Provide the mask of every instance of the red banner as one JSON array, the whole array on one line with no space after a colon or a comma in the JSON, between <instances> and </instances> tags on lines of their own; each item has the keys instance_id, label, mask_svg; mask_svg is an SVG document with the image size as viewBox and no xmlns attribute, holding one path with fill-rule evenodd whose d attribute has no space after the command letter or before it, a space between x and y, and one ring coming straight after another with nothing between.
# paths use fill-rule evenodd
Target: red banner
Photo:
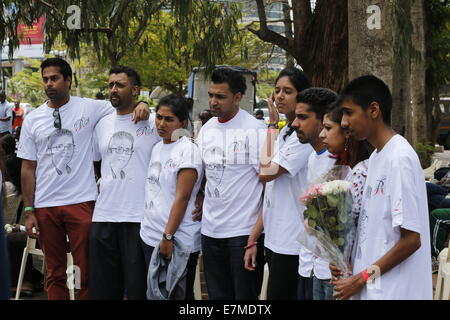
<instances>
[{"instance_id":1,"label":"red banner","mask_svg":"<svg viewBox=\"0 0 450 320\"><path fill-rule=\"evenodd\" d=\"M18 34L23 36L22 40L20 40L20 44L22 45L35 44L42 44L44 41L44 24L45 20L44 16L40 17L37 21L33 23L31 27L26 25L27 24L19 24L18 27Z\"/></svg>"}]
</instances>

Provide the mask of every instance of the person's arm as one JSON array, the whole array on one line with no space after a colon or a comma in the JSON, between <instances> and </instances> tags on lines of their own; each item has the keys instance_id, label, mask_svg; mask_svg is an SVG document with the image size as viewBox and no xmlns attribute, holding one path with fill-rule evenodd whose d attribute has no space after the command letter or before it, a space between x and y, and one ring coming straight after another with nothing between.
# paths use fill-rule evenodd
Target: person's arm
<instances>
[{"instance_id":1,"label":"person's arm","mask_svg":"<svg viewBox=\"0 0 450 320\"><path fill-rule=\"evenodd\" d=\"M400 238L393 248L371 266L367 267L372 270L379 270L379 274L372 275L378 278L390 270L395 267L413 254L417 250L419 249L421 245L420 234L416 232L400 228ZM364 279L363 272L357 274L348 278L330 282L335 285L334 290L335 292L333 296L340 300L344 300L348 299L362 290L366 284L366 280ZM372 276L369 272L368 276Z\"/></svg>"},{"instance_id":2,"label":"person's arm","mask_svg":"<svg viewBox=\"0 0 450 320\"><path fill-rule=\"evenodd\" d=\"M244 258L244 268L249 271L254 271L256 267L257 245L257 241L264 229L263 225L262 212L258 218L256 223L248 239L245 253Z\"/></svg>"},{"instance_id":3,"label":"person's arm","mask_svg":"<svg viewBox=\"0 0 450 320\"><path fill-rule=\"evenodd\" d=\"M272 160L275 154L274 147L275 141L279 133L277 127L269 127L267 130L267 136L264 144L263 149L261 156L259 170L259 180L263 183L271 181L286 173L288 171L277 163L273 162ZM279 115L274 104L274 95L273 92L268 101L269 121L270 124L278 124L279 119Z\"/></svg>"},{"instance_id":4,"label":"person's arm","mask_svg":"<svg viewBox=\"0 0 450 320\"><path fill-rule=\"evenodd\" d=\"M30 207L34 207L34 199L36 179L36 171L37 161L23 159L22 162L21 174L22 194L24 206L25 208ZM37 238L39 235L39 227L35 215L34 210L30 211L25 211L25 225L28 236L32 238ZM36 232L32 232L34 227Z\"/></svg>"},{"instance_id":5,"label":"person's arm","mask_svg":"<svg viewBox=\"0 0 450 320\"><path fill-rule=\"evenodd\" d=\"M180 169L178 175L175 199L172 205L168 221L164 233L174 235L183 219L197 178L197 173L196 169L190 168ZM163 238L160 242L160 254L167 259L171 258L173 250L173 241L170 241Z\"/></svg>"},{"instance_id":6,"label":"person's arm","mask_svg":"<svg viewBox=\"0 0 450 320\"><path fill-rule=\"evenodd\" d=\"M135 124L136 123L142 120L148 120L150 115L150 110L149 106L146 102L140 101L139 101L133 111L132 116L132 122L133 120Z\"/></svg>"},{"instance_id":7,"label":"person's arm","mask_svg":"<svg viewBox=\"0 0 450 320\"><path fill-rule=\"evenodd\" d=\"M193 221L201 221L202 217L202 210L204 199L204 193L206 182L206 177L204 174L201 185L197 194L195 204L195 209L192 213L193 217L192 218Z\"/></svg>"}]
</instances>

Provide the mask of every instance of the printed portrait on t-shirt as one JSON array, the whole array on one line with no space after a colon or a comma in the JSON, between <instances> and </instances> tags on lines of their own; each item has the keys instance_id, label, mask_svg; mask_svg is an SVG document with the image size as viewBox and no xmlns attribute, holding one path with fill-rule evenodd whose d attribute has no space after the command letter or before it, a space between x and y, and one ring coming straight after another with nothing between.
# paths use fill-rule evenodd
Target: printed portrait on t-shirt
<instances>
[{"instance_id":1,"label":"printed portrait on t-shirt","mask_svg":"<svg viewBox=\"0 0 450 320\"><path fill-rule=\"evenodd\" d=\"M74 141L73 135L71 131L66 129L56 129L48 138L48 149L52 155L52 163L56 171L59 176L71 173L70 161L72 160L75 146Z\"/></svg>"},{"instance_id":2,"label":"printed portrait on t-shirt","mask_svg":"<svg viewBox=\"0 0 450 320\"><path fill-rule=\"evenodd\" d=\"M157 161L156 161L152 163L148 172L148 176L146 180L147 196L146 198L145 209L150 210L153 208L154 204L154 200L158 195L161 189L160 182L159 180L162 167L161 163Z\"/></svg>"},{"instance_id":3,"label":"printed portrait on t-shirt","mask_svg":"<svg viewBox=\"0 0 450 320\"><path fill-rule=\"evenodd\" d=\"M207 180L206 189L209 197L220 198L220 185L221 185L225 169L225 157L224 153L222 149L218 147L213 147L206 150L204 159L205 161L205 172Z\"/></svg>"},{"instance_id":4,"label":"printed portrait on t-shirt","mask_svg":"<svg viewBox=\"0 0 450 320\"><path fill-rule=\"evenodd\" d=\"M130 133L122 131L114 133L109 142L108 147L108 151L109 155L108 159L113 179L125 179L126 175L125 169L131 158L134 151L133 149L134 139Z\"/></svg>"},{"instance_id":5,"label":"printed portrait on t-shirt","mask_svg":"<svg viewBox=\"0 0 450 320\"><path fill-rule=\"evenodd\" d=\"M233 164L250 164L250 151L249 140L248 135L245 140L238 140L237 137L234 137L234 141L228 146L228 151L232 153Z\"/></svg>"}]
</instances>

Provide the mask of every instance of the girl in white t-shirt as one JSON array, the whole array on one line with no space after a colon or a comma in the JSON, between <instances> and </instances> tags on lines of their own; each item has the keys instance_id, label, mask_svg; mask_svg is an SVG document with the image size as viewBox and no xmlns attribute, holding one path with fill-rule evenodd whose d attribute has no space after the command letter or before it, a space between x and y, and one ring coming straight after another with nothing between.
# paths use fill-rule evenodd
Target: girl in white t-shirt
<instances>
[{"instance_id":1,"label":"girl in white t-shirt","mask_svg":"<svg viewBox=\"0 0 450 320\"><path fill-rule=\"evenodd\" d=\"M186 293L185 299L193 300L193 287L195 276L195 271L200 248L200 222L193 220L192 212L195 208L195 201L202 179L202 164L197 146L185 136L180 136L180 132L187 126L189 120L187 100L174 95L170 95L160 100L156 110L156 130L163 140L155 145L149 165L147 176L145 202L145 212L140 233L142 239L145 258L148 268L154 248L159 248L159 254L167 260L172 258L174 246L173 240L178 242L190 253L187 264Z\"/></svg>"},{"instance_id":2,"label":"girl in white t-shirt","mask_svg":"<svg viewBox=\"0 0 450 320\"><path fill-rule=\"evenodd\" d=\"M257 248L256 241L262 242L260 236L264 228L264 240L265 254L269 269L269 275L267 293L267 300L296 300L298 296L298 272L300 244L297 238L301 228L301 221L299 213L296 209L296 202L300 195L292 185L307 186L306 177L308 158L313 150L310 144L304 144L300 143L294 131L290 126L295 117L296 97L299 92L311 86L305 74L297 68L285 68L278 76L275 82L275 90L269 100L269 114L270 122L267 131L266 143L262 154L259 172L259 180L265 184L265 192L263 206L263 212L252 231L247 243L245 257L245 268L250 271L255 270ZM278 132L279 113L285 114L289 123Z\"/></svg>"},{"instance_id":3,"label":"girl in white t-shirt","mask_svg":"<svg viewBox=\"0 0 450 320\"><path fill-rule=\"evenodd\" d=\"M365 140L359 141L352 138L347 130L344 130L341 126L341 122L343 113L340 107L332 105L324 116L323 121L323 128L319 136L330 153L336 157L336 165L349 166L351 169L344 179L352 183L352 199L353 197L352 213L355 217L355 221L358 221L359 214L361 210L363 190L367 176L368 163L368 159L374 148ZM348 252L344 252L344 257L348 260L348 264L351 265L350 259L352 247L350 247ZM322 285L330 287L329 280L322 280L327 282ZM356 234L349 234L348 237L354 239ZM331 296L331 289L327 293Z\"/></svg>"}]
</instances>

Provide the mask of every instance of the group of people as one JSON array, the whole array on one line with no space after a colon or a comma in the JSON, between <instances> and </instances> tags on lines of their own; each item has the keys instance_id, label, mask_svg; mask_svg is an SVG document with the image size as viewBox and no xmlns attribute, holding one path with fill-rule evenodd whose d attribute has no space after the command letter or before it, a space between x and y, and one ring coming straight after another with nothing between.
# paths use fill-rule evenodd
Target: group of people
<instances>
[{"instance_id":1,"label":"group of people","mask_svg":"<svg viewBox=\"0 0 450 320\"><path fill-rule=\"evenodd\" d=\"M238 106L247 88L241 73L228 68L217 68L212 73L208 93L211 119L205 121L194 141L188 129L190 104L185 98L169 95L158 102L155 114L149 114L147 105L136 101L141 83L138 73L129 67L120 66L110 69L108 83L110 102L70 96L71 69L65 60L50 57L41 64L42 77L48 100L24 120L17 154L22 160L22 187L28 236L38 238L44 252L47 277L47 292L49 299L69 299L66 281L66 253L69 247L73 257L79 284L77 299L194 299L193 287L198 258L201 251L209 299L258 299L262 286L264 263L268 262L269 272L267 299L432 299L429 225L425 185L418 157L407 141L391 129L389 122L392 105L391 93L384 82L373 76L364 76L353 80L338 94L326 88L314 88L302 70L292 67L282 70L275 81L275 89L269 100L269 125L259 120ZM297 238L305 230L303 219L304 206L298 199L305 189L316 182L336 164L352 168L344 178L352 183L353 211L358 223L353 253L348 263L354 273L343 279L341 270L303 247ZM98 197L93 165L93 161L102 161ZM288 125L278 130L280 112L286 116ZM369 281L378 280L379 286L370 286Z\"/></svg>"}]
</instances>

